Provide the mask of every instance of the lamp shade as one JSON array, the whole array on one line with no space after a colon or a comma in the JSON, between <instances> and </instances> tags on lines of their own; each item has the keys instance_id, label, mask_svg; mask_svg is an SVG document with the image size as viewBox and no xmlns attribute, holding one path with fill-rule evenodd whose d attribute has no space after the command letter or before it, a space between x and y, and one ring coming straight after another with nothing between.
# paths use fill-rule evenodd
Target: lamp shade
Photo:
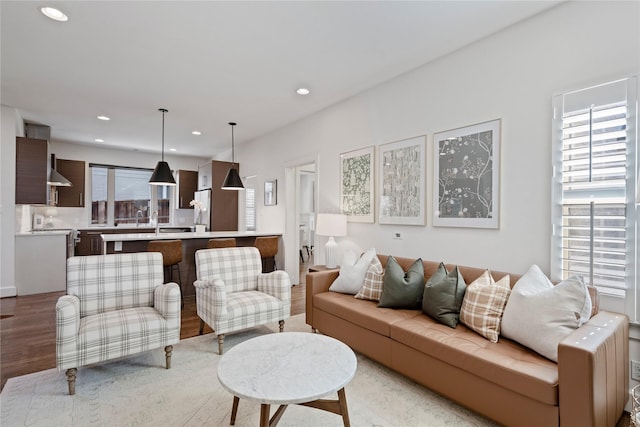
<instances>
[{"instance_id":1,"label":"lamp shade","mask_svg":"<svg viewBox=\"0 0 640 427\"><path fill-rule=\"evenodd\" d=\"M159 161L156 166L149 181L149 185L176 185L176 182L171 171L169 166L167 162L163 161Z\"/></svg>"},{"instance_id":2,"label":"lamp shade","mask_svg":"<svg viewBox=\"0 0 640 427\"><path fill-rule=\"evenodd\" d=\"M238 173L237 169L233 168L230 168L226 176L221 188L224 190L243 190L244 188L242 181Z\"/></svg>"},{"instance_id":3,"label":"lamp shade","mask_svg":"<svg viewBox=\"0 0 640 427\"><path fill-rule=\"evenodd\" d=\"M171 170L167 162L164 161L164 135L165 131L164 126L164 120L165 114L169 111L164 108L160 108L159 111L162 112L162 156L161 161L158 162L155 168L149 181L149 184L157 186L160 185L168 185L175 186L176 182L171 172Z\"/></svg>"},{"instance_id":4,"label":"lamp shade","mask_svg":"<svg viewBox=\"0 0 640 427\"><path fill-rule=\"evenodd\" d=\"M234 127L238 124L234 122L228 122L231 127L232 135L232 166L229 170L222 185L221 189L226 190L244 190L244 186L236 168L234 167L235 163L234 146Z\"/></svg>"},{"instance_id":5,"label":"lamp shade","mask_svg":"<svg viewBox=\"0 0 640 427\"><path fill-rule=\"evenodd\" d=\"M347 235L347 216L343 214L318 213L315 230L316 235L338 237Z\"/></svg>"}]
</instances>

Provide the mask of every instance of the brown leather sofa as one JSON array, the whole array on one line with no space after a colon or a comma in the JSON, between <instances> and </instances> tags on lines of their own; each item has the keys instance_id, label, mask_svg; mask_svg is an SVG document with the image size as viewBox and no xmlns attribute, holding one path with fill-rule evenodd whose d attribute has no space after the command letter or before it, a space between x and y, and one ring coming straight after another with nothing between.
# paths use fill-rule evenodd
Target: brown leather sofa
<instances>
[{"instance_id":1,"label":"brown leather sofa","mask_svg":"<svg viewBox=\"0 0 640 427\"><path fill-rule=\"evenodd\" d=\"M504 425L537 427L556 426L596 427L615 426L623 412L629 393L629 319L622 314L598 310L595 290L591 290L594 309L591 319L561 342L558 351L558 364L513 341L500 336L499 343L492 343L460 323L455 329L438 323L418 310L397 310L377 307L375 302L357 299L352 296L328 291L329 287L338 275L338 269L306 274L306 323L316 330L340 340L359 352L478 413ZM485 269L459 266L465 281L470 283L482 274ZM425 282L438 267L439 262L424 261ZM395 257L405 270L416 260ZM511 274L511 287L521 277L516 274ZM498 280L507 273L492 272L494 279ZM387 257L379 255L382 265L386 265Z\"/></svg>"}]
</instances>

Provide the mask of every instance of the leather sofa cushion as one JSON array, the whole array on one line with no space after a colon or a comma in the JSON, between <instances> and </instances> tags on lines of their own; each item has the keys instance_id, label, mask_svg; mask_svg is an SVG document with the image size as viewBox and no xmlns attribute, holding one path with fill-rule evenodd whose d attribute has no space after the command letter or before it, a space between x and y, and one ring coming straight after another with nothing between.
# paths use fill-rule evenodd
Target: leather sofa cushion
<instances>
[{"instance_id":1,"label":"leather sofa cushion","mask_svg":"<svg viewBox=\"0 0 640 427\"><path fill-rule=\"evenodd\" d=\"M324 292L313 296L314 309L319 309L359 326L367 329L387 337L390 337L390 329L391 325L397 322L421 315L419 310L381 308L376 307L376 302L372 301L357 299L352 295L343 294L332 292Z\"/></svg>"},{"instance_id":2,"label":"leather sofa cushion","mask_svg":"<svg viewBox=\"0 0 640 427\"><path fill-rule=\"evenodd\" d=\"M557 364L514 342L501 337L498 343L492 343L462 324L453 329L424 315L396 322L391 325L391 336L393 340L433 357L518 393L547 404L558 405L558 369Z\"/></svg>"}]
</instances>

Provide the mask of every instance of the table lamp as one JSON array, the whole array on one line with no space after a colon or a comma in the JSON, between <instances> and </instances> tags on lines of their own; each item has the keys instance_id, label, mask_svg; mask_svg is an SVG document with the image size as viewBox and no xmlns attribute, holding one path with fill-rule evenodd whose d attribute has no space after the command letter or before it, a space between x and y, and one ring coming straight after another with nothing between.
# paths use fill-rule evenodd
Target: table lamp
<instances>
[{"instance_id":1,"label":"table lamp","mask_svg":"<svg viewBox=\"0 0 640 427\"><path fill-rule=\"evenodd\" d=\"M330 236L325 246L325 261L327 268L335 268L337 265L337 244L334 239L334 237L345 236L347 229L347 217L343 214L318 213L315 226L317 235L326 236Z\"/></svg>"}]
</instances>

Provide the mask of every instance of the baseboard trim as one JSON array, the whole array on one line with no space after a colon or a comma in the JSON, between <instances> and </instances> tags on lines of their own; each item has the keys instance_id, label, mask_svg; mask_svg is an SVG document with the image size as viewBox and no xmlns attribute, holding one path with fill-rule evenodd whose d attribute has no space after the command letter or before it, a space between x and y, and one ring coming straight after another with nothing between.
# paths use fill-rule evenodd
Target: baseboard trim
<instances>
[{"instance_id":1,"label":"baseboard trim","mask_svg":"<svg viewBox=\"0 0 640 427\"><path fill-rule=\"evenodd\" d=\"M13 287L0 287L0 298L10 297L14 297L17 296L17 290L15 286L11 286Z\"/></svg>"}]
</instances>

